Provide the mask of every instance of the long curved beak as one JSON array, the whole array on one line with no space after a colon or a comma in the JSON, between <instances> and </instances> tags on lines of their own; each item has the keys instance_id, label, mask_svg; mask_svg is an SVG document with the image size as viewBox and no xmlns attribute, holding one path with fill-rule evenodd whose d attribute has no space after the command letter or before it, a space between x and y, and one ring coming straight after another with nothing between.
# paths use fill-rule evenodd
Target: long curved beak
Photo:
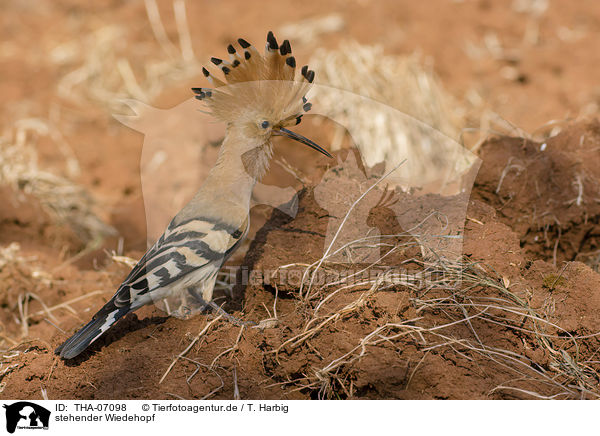
<instances>
[{"instance_id":1,"label":"long curved beak","mask_svg":"<svg viewBox=\"0 0 600 436\"><path fill-rule=\"evenodd\" d=\"M284 128L280 128L273 133L281 136L285 136L304 144L310 147L331 158L332 158L332 155L320 146L309 139L301 135Z\"/></svg>"}]
</instances>

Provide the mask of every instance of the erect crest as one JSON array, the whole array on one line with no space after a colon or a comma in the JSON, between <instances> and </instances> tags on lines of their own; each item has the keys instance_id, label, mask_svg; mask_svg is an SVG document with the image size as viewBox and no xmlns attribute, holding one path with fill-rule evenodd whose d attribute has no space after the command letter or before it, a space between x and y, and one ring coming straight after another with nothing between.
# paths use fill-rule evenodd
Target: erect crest
<instances>
[{"instance_id":1,"label":"erect crest","mask_svg":"<svg viewBox=\"0 0 600 436\"><path fill-rule=\"evenodd\" d=\"M220 80L205 67L202 71L214 88L192 88L196 94L196 98L206 103L213 116L227 123L233 123L252 117L257 114L268 117L277 125L281 127L298 124L304 112L310 111L311 104L307 102L305 95L314 79L314 72L305 66L297 71L295 58L291 54L291 46L287 39L280 46L271 31L267 34L267 41L264 55L260 54L257 49L243 39L238 39L240 50L230 44L227 48L229 55L229 61L212 57L211 62L222 71L226 82Z\"/></svg>"}]
</instances>

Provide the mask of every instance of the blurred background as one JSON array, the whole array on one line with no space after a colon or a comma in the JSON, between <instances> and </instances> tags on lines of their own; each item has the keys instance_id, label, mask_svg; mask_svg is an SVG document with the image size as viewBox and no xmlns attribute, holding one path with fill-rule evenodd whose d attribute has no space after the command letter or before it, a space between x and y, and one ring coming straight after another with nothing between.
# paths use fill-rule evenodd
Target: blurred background
<instances>
[{"instance_id":1,"label":"blurred background","mask_svg":"<svg viewBox=\"0 0 600 436\"><path fill-rule=\"evenodd\" d=\"M164 119L151 117L162 109L171 111L190 99L192 86L208 86L200 70L211 56L225 58L227 45L242 37L262 49L267 32L272 29L280 41L288 37L299 65L307 63L316 70L317 83L352 91L405 112L477 153L485 138L498 133L541 141L559 133L569 121L598 117L600 105L600 4L595 0L564 1L554 0L433 0L417 2L411 0L267 1L263 2L200 0L100 0L93 2L66 0L0 0L0 305L0 348L7 350L33 337L55 342L57 336L81 322L112 293L128 269L127 263L144 253L148 237L163 225L164 219L148 230L142 185L145 168L157 169L165 160L159 152L149 153L144 132ZM317 118L302 124L300 132L333 150L348 147L350 132L366 159L375 164L391 151L360 137L360 132L377 132L370 109L345 104L325 95L315 96L315 103L342 117L344 129ZM198 163L199 173L173 181L172 189L186 191L185 195L169 197L164 217L181 207L214 160L224 127L208 123L200 134L204 148L182 155ZM281 185L299 187L308 180L319 180L310 170L315 158L309 150L296 150L280 156L278 169L264 183L277 184L284 175L290 179ZM254 231L270 216L272 208L257 205ZM142 126L133 120L121 122L113 115L148 115ZM404 126L400 129L407 138L420 134ZM172 175L178 170L167 165L163 169ZM134 107L122 99L142 102ZM176 135L177 126L164 129Z\"/></svg>"},{"instance_id":2,"label":"blurred background","mask_svg":"<svg viewBox=\"0 0 600 436\"><path fill-rule=\"evenodd\" d=\"M483 0L443 0L418 3L407 1L258 2L228 1L101 1L90 4L74 1L2 1L0 57L0 79L2 148L0 182L37 197L62 220L66 220L84 243L117 229L126 248L142 249L146 244L139 168L144 135L126 128L113 118L112 113L130 113L118 99L132 98L166 110L190 98L190 87L207 85L199 71L211 55L225 57L225 46L241 36L261 47L267 31L272 29L280 39L290 38L296 57L317 69L317 81L357 92L403 110L472 148L487 133L500 130L518 136L544 134L570 119L597 115L600 99L597 67L600 63L600 8L594 0L571 2L544 0L518 0L502 2ZM336 148L341 134L335 131L316 136ZM21 242L20 231L3 225L0 234ZM365 123L368 114L348 114L347 126ZM397 90L392 96L386 95L384 85L392 82ZM56 231L58 247L71 236ZM218 143L219 130L209 138ZM179 198L175 210L185 201Z\"/></svg>"}]
</instances>

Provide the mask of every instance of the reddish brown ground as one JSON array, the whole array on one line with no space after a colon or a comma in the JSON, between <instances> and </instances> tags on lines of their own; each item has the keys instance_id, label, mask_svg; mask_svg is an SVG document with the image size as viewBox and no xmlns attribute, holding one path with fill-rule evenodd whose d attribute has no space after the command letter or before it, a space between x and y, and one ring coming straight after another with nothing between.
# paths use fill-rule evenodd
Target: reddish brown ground
<instances>
[{"instance_id":1,"label":"reddish brown ground","mask_svg":"<svg viewBox=\"0 0 600 436\"><path fill-rule=\"evenodd\" d=\"M257 284L236 288L226 307L247 319L259 321L272 316L276 290L278 321L261 330L217 321L186 355L159 384L174 357L187 347L212 318L203 315L187 321L166 317L155 308L145 308L125 319L78 360L64 363L51 352L109 298L129 269L111 261L102 249L65 264L82 246L70 229L55 225L35 199L16 195L9 187L0 189L0 246L19 242L23 259L0 269L0 333L20 344L4 352L0 369L1 398L40 398L44 388L49 398L205 398L233 398L236 383L241 398L318 398L324 382L316 377L317 370L356 347L365 336L381 325L422 317L415 325L430 326L448 322L448 313L416 310L412 295L399 285L369 296L364 305L328 325L300 346L275 349L301 331L314 309L299 302L293 281L285 287ZM347 37L366 43L381 43L390 54L407 54L420 49L432 62L445 88L461 102L476 92L490 109L530 133L548 122L582 114L596 116L600 102L597 74L600 57L600 9L595 1L553 2L539 19L491 1L435 2L278 2L276 7L257 7L250 2L187 2L194 48L199 58L224 52L224 45L240 35L251 41L262 40L267 30L286 23L337 11L347 20L345 30L324 37L317 45L333 47ZM568 336L592 335L600 331L600 277L597 272L600 231L600 124L572 123L544 146L521 138L492 137L478 151L483 161L467 212L464 251L471 261L482 261L495 271L494 277L527 298L532 308L545 308L548 321L563 328L547 332L557 337L552 346L559 354L566 353L593 369L600 343L594 336L580 340L577 351ZM51 118L57 109L61 115L57 125L73 149L83 171L76 181L85 186L100 203L99 214L124 237L124 254L136 258L143 254L146 234L139 166L143 137L112 119L106 107L91 101L76 103L58 97L57 82L78 65L50 63L46 54L59 44L83 38L95 29L112 23L129 28L123 49L136 72L144 63L135 46L161 50L153 39L142 2L106 1L84 6L76 1L40 2L17 2L5 7L0 18L0 61L3 129L23 117ZM333 398L477 399L486 398L531 398L516 391L492 390L516 377L509 369L482 357L447 347L427 351L417 336L409 336L367 347L364 356L338 368L327 392ZM243 263L257 268L273 269L291 262L311 263L322 255L326 222L323 209L315 202L311 185L302 191L298 216L293 220L262 205L254 210L256 236ZM530 368L541 368L553 375L551 354L523 332L474 320L473 327L484 344L518 353ZM32 292L50 307L97 290L97 294L71 304L77 313L58 308L49 319L39 302L30 298L28 312L34 313L27 331L18 322L20 296ZM189 98L189 87L203 82L200 78L170 84L153 103L165 109ZM62 172L63 162L54 145L41 139L38 144L40 166ZM285 154L316 184L325 168L309 170L315 161L309 150ZM502 55L467 56L468 43L482 47L485 35L496 34L503 48ZM346 292L331 300L328 310L334 311L357 299L357 292ZM178 35L168 2L160 5L169 37ZM384 210L371 218L380 230L398 231ZM557 390L527 380L518 387L552 396ZM452 337L474 339L464 322L446 332ZM297 59L307 58L314 44L295 49ZM397 261L421 255L418 250L399 253ZM103 248L116 250L117 238L106 241ZM591 369L585 386L598 386ZM483 289L483 295L496 296L493 290ZM538 40L527 37L537 28ZM328 137L316 130L312 137Z\"/></svg>"}]
</instances>

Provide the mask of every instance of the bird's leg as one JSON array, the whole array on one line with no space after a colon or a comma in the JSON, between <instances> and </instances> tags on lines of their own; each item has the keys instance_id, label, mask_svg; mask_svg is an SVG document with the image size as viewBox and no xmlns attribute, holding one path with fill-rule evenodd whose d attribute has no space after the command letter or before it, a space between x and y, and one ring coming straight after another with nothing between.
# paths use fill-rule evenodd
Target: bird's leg
<instances>
[{"instance_id":1,"label":"bird's leg","mask_svg":"<svg viewBox=\"0 0 600 436\"><path fill-rule=\"evenodd\" d=\"M213 301L206 302L202 297L196 290L195 288L191 287L187 289L189 293L202 304L206 307L212 308L217 314L221 315L234 325L241 326L248 326L257 325L252 321L244 321L235 317L227 312L220 306Z\"/></svg>"},{"instance_id":2,"label":"bird's leg","mask_svg":"<svg viewBox=\"0 0 600 436\"><path fill-rule=\"evenodd\" d=\"M252 326L257 324L252 321L244 321L240 319L233 316L227 312L220 306L212 300L206 304L209 306L219 314L224 316L227 320L235 325L240 326Z\"/></svg>"}]
</instances>

